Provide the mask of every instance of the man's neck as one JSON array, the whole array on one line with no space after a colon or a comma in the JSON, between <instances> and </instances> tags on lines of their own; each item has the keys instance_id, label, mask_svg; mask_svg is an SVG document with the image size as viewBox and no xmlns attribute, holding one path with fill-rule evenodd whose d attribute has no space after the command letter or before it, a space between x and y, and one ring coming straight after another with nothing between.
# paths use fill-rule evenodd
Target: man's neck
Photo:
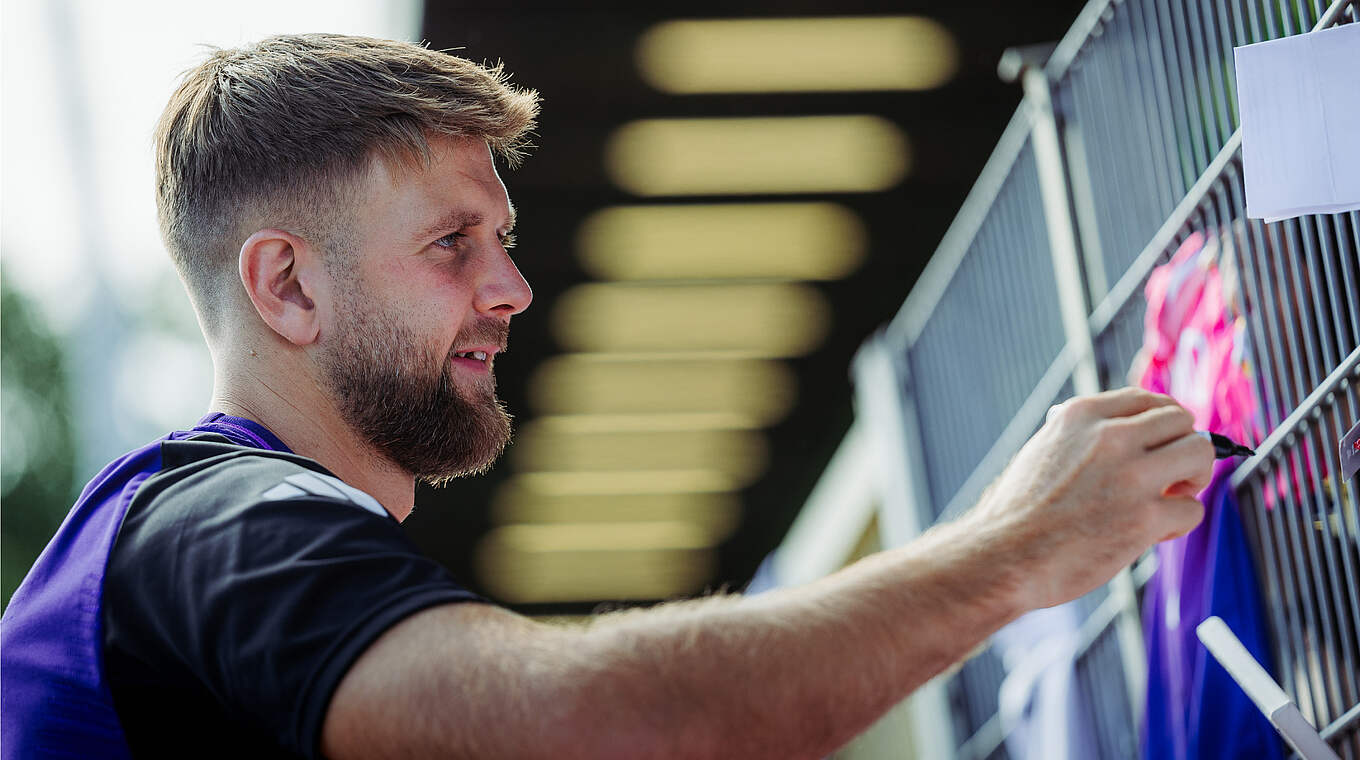
<instances>
[{"instance_id":1,"label":"man's neck","mask_svg":"<svg viewBox=\"0 0 1360 760\"><path fill-rule=\"evenodd\" d=\"M332 403L307 384L280 380L271 373L260 372L257 367L247 366L236 371L216 373L210 410L250 419L265 426L295 453L315 460L347 483L373 496L400 522L412 511L414 500L414 477L376 452L343 421Z\"/></svg>"}]
</instances>

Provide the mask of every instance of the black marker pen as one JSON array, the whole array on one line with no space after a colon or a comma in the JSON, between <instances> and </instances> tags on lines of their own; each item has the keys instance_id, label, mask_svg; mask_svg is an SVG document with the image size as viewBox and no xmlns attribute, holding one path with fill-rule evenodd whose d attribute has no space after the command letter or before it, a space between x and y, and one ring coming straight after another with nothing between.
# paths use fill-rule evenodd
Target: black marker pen
<instances>
[{"instance_id":1,"label":"black marker pen","mask_svg":"<svg viewBox=\"0 0 1360 760\"><path fill-rule=\"evenodd\" d=\"M1256 452L1252 449L1238 443L1225 436L1205 431L1197 431L1197 434L1209 440L1214 446L1216 459L1224 459L1236 456L1253 456Z\"/></svg>"}]
</instances>

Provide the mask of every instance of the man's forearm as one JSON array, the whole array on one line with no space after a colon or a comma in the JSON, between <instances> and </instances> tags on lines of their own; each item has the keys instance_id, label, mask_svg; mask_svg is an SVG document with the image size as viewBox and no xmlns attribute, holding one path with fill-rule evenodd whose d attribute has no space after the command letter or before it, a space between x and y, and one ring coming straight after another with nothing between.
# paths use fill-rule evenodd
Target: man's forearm
<instances>
[{"instance_id":1,"label":"man's forearm","mask_svg":"<svg viewBox=\"0 0 1360 760\"><path fill-rule=\"evenodd\" d=\"M582 637L583 668L590 674L580 681L581 712L563 725L579 739L579 725L595 723L606 746L582 752L582 756L673 757L821 757L843 744L917 687L973 649L983 639L1022 610L1016 584L1001 574L1017 571L1004 560L1004 548L977 534L986 526L952 524L939 527L905 549L878 554L817 583L747 598L729 597L677 604L663 609L603 616Z\"/></svg>"},{"instance_id":2,"label":"man's forearm","mask_svg":"<svg viewBox=\"0 0 1360 760\"><path fill-rule=\"evenodd\" d=\"M937 527L908 547L878 554L812 584L749 597L715 597L601 616L586 627L545 626L486 605L452 605L423 612L393 628L356 664L333 698L325 727L323 748L328 757L776 758L821 757L843 744L918 686L963 656L1023 608L1003 548L976 525L959 523Z\"/></svg>"}]
</instances>

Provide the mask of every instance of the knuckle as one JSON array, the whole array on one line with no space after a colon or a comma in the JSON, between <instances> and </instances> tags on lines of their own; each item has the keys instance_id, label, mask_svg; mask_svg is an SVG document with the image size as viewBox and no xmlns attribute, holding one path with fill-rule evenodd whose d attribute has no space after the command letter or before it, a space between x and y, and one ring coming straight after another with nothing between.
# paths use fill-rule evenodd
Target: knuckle
<instances>
[{"instance_id":1,"label":"knuckle","mask_svg":"<svg viewBox=\"0 0 1360 760\"><path fill-rule=\"evenodd\" d=\"M1048 420L1056 420L1060 422L1067 422L1079 416L1084 406L1082 397L1072 397L1051 407L1048 413Z\"/></svg>"},{"instance_id":2,"label":"knuckle","mask_svg":"<svg viewBox=\"0 0 1360 760\"><path fill-rule=\"evenodd\" d=\"M1084 415L1090 412L1093 405L1095 403L1093 398L1085 396L1077 396L1067 400L1059 405L1067 416Z\"/></svg>"},{"instance_id":3,"label":"knuckle","mask_svg":"<svg viewBox=\"0 0 1360 760\"><path fill-rule=\"evenodd\" d=\"M1125 453L1129 438L1120 425L1108 423L1102 423L1097 426L1092 446L1095 453L1110 456L1117 455L1121 456ZM1128 469L1121 466L1120 471Z\"/></svg>"}]
</instances>

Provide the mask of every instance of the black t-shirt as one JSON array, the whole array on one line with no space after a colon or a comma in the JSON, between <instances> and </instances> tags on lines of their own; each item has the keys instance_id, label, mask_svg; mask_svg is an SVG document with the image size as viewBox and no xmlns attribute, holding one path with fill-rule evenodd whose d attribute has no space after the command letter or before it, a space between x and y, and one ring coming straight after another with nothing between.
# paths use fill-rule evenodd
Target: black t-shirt
<instances>
[{"instance_id":1,"label":"black t-shirt","mask_svg":"<svg viewBox=\"0 0 1360 760\"><path fill-rule=\"evenodd\" d=\"M372 498L344 484L311 459L236 445L211 433L196 439L162 443L163 470L139 487L117 537L106 574L103 607L105 667L119 719L136 757L318 757L321 726L332 694L355 659L386 629L421 609L443 603L479 600L412 545L394 520Z\"/></svg>"}]
</instances>

